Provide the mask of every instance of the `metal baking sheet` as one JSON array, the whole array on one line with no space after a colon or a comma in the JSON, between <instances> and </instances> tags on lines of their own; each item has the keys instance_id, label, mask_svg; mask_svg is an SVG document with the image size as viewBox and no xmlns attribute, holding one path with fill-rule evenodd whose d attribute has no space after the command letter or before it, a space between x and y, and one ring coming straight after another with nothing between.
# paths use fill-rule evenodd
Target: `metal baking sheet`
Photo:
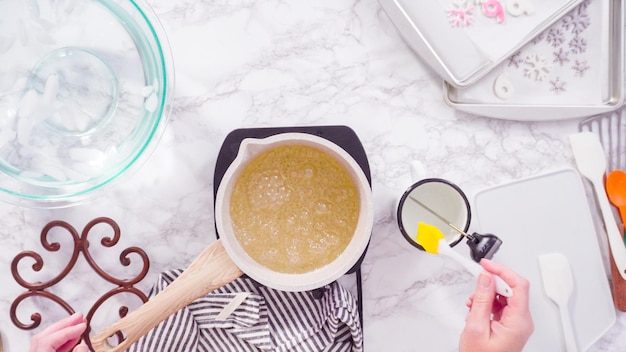
<instances>
[{"instance_id":1,"label":"metal baking sheet","mask_svg":"<svg viewBox=\"0 0 626 352\"><path fill-rule=\"evenodd\" d=\"M624 0L586 0L470 87L458 89L444 81L444 99L448 105L458 110L478 115L504 119L530 121L558 120L583 117L609 112L620 108L624 102Z\"/></svg>"},{"instance_id":2,"label":"metal baking sheet","mask_svg":"<svg viewBox=\"0 0 626 352\"><path fill-rule=\"evenodd\" d=\"M433 0L424 1L405 0L378 0L409 46L446 81L454 87L460 88L469 86L485 75L491 70L582 2L582 0ZM494 12L484 7L496 4L499 10ZM526 6L514 11L509 6Z\"/></svg>"}]
</instances>

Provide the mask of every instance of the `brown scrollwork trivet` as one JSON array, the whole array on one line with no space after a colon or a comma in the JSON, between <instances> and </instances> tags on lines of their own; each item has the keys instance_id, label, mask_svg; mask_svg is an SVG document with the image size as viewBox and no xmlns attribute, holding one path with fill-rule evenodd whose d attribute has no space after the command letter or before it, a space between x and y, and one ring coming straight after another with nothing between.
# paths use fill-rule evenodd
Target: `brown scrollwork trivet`
<instances>
[{"instance_id":1,"label":"brown scrollwork trivet","mask_svg":"<svg viewBox=\"0 0 626 352\"><path fill-rule=\"evenodd\" d=\"M31 330L37 328L41 322L41 314L37 312L31 314L31 324L25 324L18 319L16 313L19 305L26 299L34 297L41 297L49 300L59 305L69 314L74 314L74 308L60 297L46 290L62 281L73 269L78 259L80 253L82 253L88 264L100 277L117 286L102 295L94 304L86 315L88 327L83 335L83 340L93 351L89 335L91 319L97 311L107 300L121 293L132 293L145 303L148 299L145 294L133 286L146 276L150 265L148 256L143 250L137 247L130 247L125 249L120 253L119 260L123 266L131 265L130 254L137 254L143 262L142 270L138 275L130 279L119 279L109 274L98 265L89 251L88 233L98 224L107 224L113 231L113 238L106 236L99 241L103 247L112 247L117 244L121 236L120 228L114 220L104 217L100 217L89 222L82 231L81 236L69 223L62 221L53 221L47 224L42 230L40 239L43 247L49 252L58 252L62 246L57 242L50 243L48 239L49 232L55 228L63 228L73 237L74 247L70 260L64 269L56 276L45 282L30 282L24 279L18 271L18 266L21 260L28 257L35 261L31 268L36 272L40 272L45 264L41 255L33 251L25 251L18 254L13 260L11 266L12 274L17 283L28 290L17 297L13 302L10 309L10 318L17 327L24 330ZM119 308L120 319L128 313L128 307L123 306ZM117 336L120 343L123 337L119 332Z\"/></svg>"}]
</instances>

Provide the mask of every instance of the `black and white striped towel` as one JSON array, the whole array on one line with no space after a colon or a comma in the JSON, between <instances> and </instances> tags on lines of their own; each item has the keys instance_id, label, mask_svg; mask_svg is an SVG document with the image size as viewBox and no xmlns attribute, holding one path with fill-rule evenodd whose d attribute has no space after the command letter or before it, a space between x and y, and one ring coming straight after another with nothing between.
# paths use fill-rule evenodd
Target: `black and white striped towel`
<instances>
[{"instance_id":1,"label":"black and white striped towel","mask_svg":"<svg viewBox=\"0 0 626 352\"><path fill-rule=\"evenodd\" d=\"M243 277L195 301L160 324L131 347L130 352L194 352L198 351L239 352L287 351L308 352L363 352L362 330L358 314L357 302L352 294L336 282L328 285L322 295L315 295L313 291L303 292L286 292L274 290L261 285L247 277ZM156 295L181 274L182 270L163 272L149 295Z\"/></svg>"}]
</instances>

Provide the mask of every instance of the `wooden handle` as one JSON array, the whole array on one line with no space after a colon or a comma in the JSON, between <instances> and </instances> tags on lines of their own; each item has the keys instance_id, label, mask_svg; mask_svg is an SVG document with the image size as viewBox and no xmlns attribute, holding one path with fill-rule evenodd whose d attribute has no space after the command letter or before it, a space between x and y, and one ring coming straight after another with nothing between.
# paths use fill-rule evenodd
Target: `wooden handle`
<instances>
[{"instance_id":1,"label":"wooden handle","mask_svg":"<svg viewBox=\"0 0 626 352\"><path fill-rule=\"evenodd\" d=\"M183 273L162 291L136 310L105 329L91 338L92 346L96 352L114 352L126 350L134 343L168 317L197 299L228 283L233 281L243 274L227 254L220 240L217 240L200 253ZM125 333L126 339L116 346L112 346L107 342L108 338L114 335L118 331Z\"/></svg>"},{"instance_id":2,"label":"wooden handle","mask_svg":"<svg viewBox=\"0 0 626 352\"><path fill-rule=\"evenodd\" d=\"M614 303L616 308L621 311L626 311L626 280L623 279L617 268L613 259L612 255L610 255L611 277L612 291Z\"/></svg>"},{"instance_id":3,"label":"wooden handle","mask_svg":"<svg viewBox=\"0 0 626 352\"><path fill-rule=\"evenodd\" d=\"M610 261L611 273L611 284L614 303L616 308L621 311L626 311L626 280L623 279L620 272L616 265L611 252L609 260ZM622 206L618 207L622 223L626 220L626 208ZM623 225L618 225L619 230L623 235Z\"/></svg>"}]
</instances>

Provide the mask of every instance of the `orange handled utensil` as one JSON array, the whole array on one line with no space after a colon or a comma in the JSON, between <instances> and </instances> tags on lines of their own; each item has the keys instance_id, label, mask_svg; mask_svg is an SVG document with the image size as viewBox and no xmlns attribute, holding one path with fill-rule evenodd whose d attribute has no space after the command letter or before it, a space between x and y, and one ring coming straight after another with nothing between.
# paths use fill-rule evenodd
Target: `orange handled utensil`
<instances>
[{"instance_id":1,"label":"orange handled utensil","mask_svg":"<svg viewBox=\"0 0 626 352\"><path fill-rule=\"evenodd\" d=\"M607 195L610 201L619 211L622 223L623 225L626 221L626 173L620 170L616 170L609 173L605 184ZM617 309L621 311L626 311L626 280L623 280L614 262L612 255L611 254L610 259L611 270L612 288L614 303Z\"/></svg>"},{"instance_id":2,"label":"orange handled utensil","mask_svg":"<svg viewBox=\"0 0 626 352\"><path fill-rule=\"evenodd\" d=\"M606 182L606 191L610 201L614 206L618 208L622 222L622 224L626 224L626 173L620 170L616 170L609 173Z\"/></svg>"}]
</instances>

